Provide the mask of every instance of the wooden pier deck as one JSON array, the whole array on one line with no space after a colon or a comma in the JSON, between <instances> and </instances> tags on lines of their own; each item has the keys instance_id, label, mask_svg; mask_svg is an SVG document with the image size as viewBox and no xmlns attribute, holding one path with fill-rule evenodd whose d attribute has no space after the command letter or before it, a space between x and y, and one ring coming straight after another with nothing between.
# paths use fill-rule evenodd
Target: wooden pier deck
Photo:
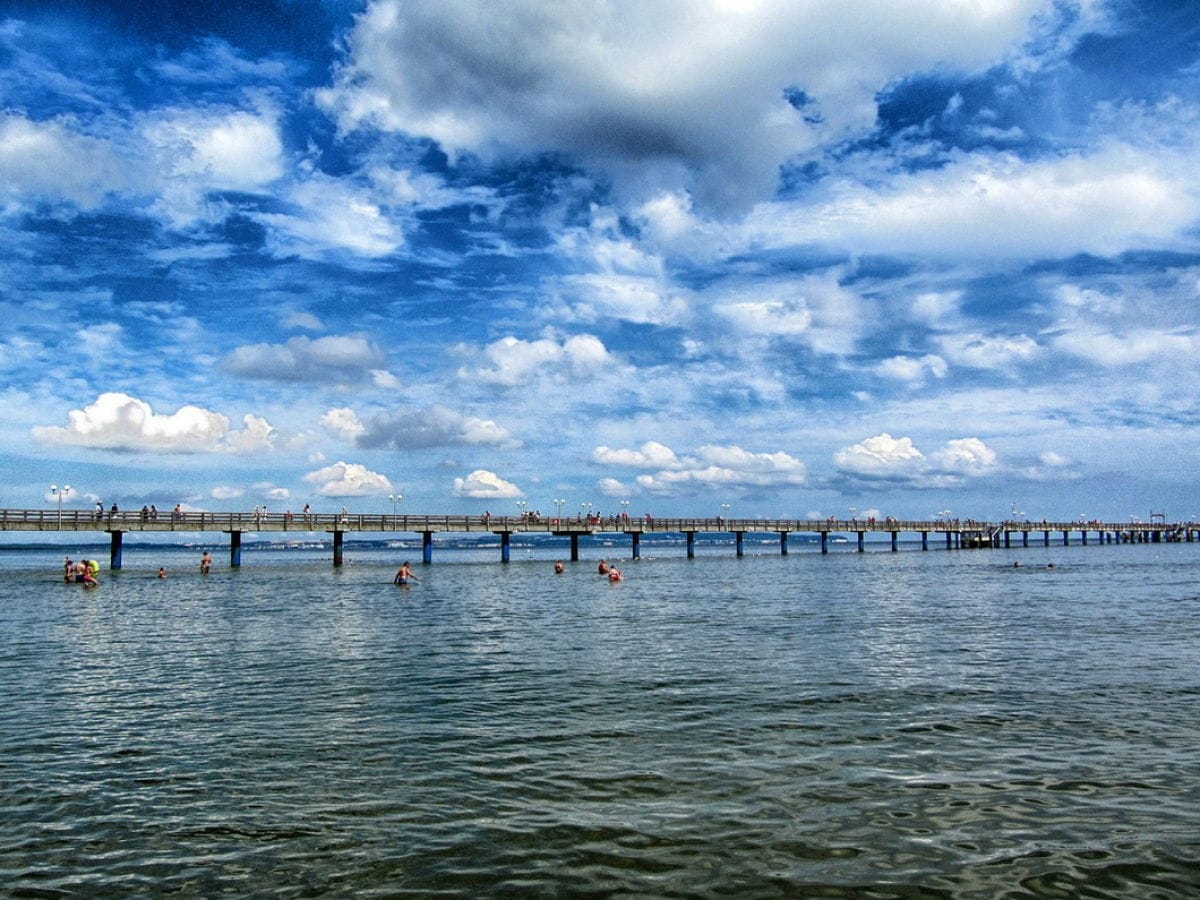
<instances>
[{"instance_id":1,"label":"wooden pier deck","mask_svg":"<svg viewBox=\"0 0 1200 900\"><path fill-rule=\"evenodd\" d=\"M737 555L742 556L744 534L777 533L782 554L787 554L790 534L815 534L822 553L828 553L831 536L856 535L857 551L864 551L867 534L887 534L894 552L901 534L919 534L922 551L930 548L929 534L942 535L946 549L1013 547L1014 539L1027 548L1034 539L1048 547L1052 541L1088 543L1091 536L1099 543L1151 543L1200 540L1200 522L1132 522L1128 523L1021 521L857 519L783 519L612 517L589 516L561 517L528 514L512 516L333 514L326 513L164 512L149 515L139 511L118 513L49 509L0 509L0 532L97 532L111 535L110 568L120 569L124 534L223 533L230 535L230 565L240 566L243 534L329 534L332 538L334 566L341 565L345 534L386 535L409 533L423 536L423 562L431 563L433 534L492 533L500 539L501 562L508 562L512 534L548 534L570 538L571 559L578 560L580 538L612 533L629 536L633 558L640 555L640 538L647 534L683 534L689 558L694 555L695 534L731 533Z\"/></svg>"}]
</instances>

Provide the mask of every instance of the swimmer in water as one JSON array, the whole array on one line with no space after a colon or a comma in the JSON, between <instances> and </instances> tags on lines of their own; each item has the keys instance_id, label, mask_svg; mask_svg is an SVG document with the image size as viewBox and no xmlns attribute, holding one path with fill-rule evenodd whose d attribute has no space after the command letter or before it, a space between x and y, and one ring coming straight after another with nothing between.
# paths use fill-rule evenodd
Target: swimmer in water
<instances>
[{"instance_id":1,"label":"swimmer in water","mask_svg":"<svg viewBox=\"0 0 1200 900\"><path fill-rule=\"evenodd\" d=\"M606 574L609 570L609 565L605 559L601 559L598 566L598 573L602 575Z\"/></svg>"},{"instance_id":2,"label":"swimmer in water","mask_svg":"<svg viewBox=\"0 0 1200 900\"><path fill-rule=\"evenodd\" d=\"M608 579L612 582L616 582L621 581L623 577L619 569L614 566L608 569Z\"/></svg>"},{"instance_id":3,"label":"swimmer in water","mask_svg":"<svg viewBox=\"0 0 1200 900\"><path fill-rule=\"evenodd\" d=\"M419 582L420 579L415 576L412 572L408 561L404 561L398 570L394 578L394 584L401 586L407 586L410 580Z\"/></svg>"},{"instance_id":4,"label":"swimmer in water","mask_svg":"<svg viewBox=\"0 0 1200 900\"><path fill-rule=\"evenodd\" d=\"M160 567L156 576L160 579L166 579L167 575L166 571L164 567Z\"/></svg>"},{"instance_id":5,"label":"swimmer in water","mask_svg":"<svg viewBox=\"0 0 1200 900\"><path fill-rule=\"evenodd\" d=\"M561 560L557 560L554 565L554 570L556 574L562 574L565 572L565 568L564 564Z\"/></svg>"}]
</instances>

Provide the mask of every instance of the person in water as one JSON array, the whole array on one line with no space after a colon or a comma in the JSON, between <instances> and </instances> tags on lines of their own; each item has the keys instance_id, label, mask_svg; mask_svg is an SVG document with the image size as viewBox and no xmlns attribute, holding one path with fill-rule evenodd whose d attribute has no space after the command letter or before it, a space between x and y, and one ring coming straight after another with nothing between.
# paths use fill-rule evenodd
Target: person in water
<instances>
[{"instance_id":1,"label":"person in water","mask_svg":"<svg viewBox=\"0 0 1200 900\"><path fill-rule=\"evenodd\" d=\"M160 579L167 579L167 573L164 567L160 567L156 576Z\"/></svg>"},{"instance_id":2,"label":"person in water","mask_svg":"<svg viewBox=\"0 0 1200 900\"><path fill-rule=\"evenodd\" d=\"M394 578L394 584L401 586L407 586L410 580L419 582L420 579L415 576L412 572L408 561L404 561L401 565Z\"/></svg>"},{"instance_id":3,"label":"person in water","mask_svg":"<svg viewBox=\"0 0 1200 900\"><path fill-rule=\"evenodd\" d=\"M609 565L605 559L601 559L598 566L598 573L602 575L606 574L609 570Z\"/></svg>"},{"instance_id":4,"label":"person in water","mask_svg":"<svg viewBox=\"0 0 1200 900\"><path fill-rule=\"evenodd\" d=\"M205 551L202 556L200 564L200 572L203 576L209 574L212 563L212 558L209 552Z\"/></svg>"},{"instance_id":5,"label":"person in water","mask_svg":"<svg viewBox=\"0 0 1200 900\"><path fill-rule=\"evenodd\" d=\"M564 564L561 560L557 560L554 565L554 570L556 574L562 574L565 572L565 568Z\"/></svg>"},{"instance_id":6,"label":"person in water","mask_svg":"<svg viewBox=\"0 0 1200 900\"><path fill-rule=\"evenodd\" d=\"M607 575L610 582L616 582L621 581L623 577L619 569L613 566L609 567Z\"/></svg>"}]
</instances>

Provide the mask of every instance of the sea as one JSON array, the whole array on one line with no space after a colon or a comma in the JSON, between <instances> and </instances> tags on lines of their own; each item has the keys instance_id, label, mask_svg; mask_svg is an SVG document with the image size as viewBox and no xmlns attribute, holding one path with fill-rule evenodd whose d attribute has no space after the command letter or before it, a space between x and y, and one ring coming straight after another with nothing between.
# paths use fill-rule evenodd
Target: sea
<instances>
[{"instance_id":1,"label":"sea","mask_svg":"<svg viewBox=\"0 0 1200 900\"><path fill-rule=\"evenodd\" d=\"M623 538L583 540L580 559L553 573L566 544L515 542L504 564L497 545L440 540L426 566L417 542L346 543L343 567L320 540L293 546L246 543L236 570L216 535L211 546L126 545L122 570L108 571L107 547L0 547L0 896L21 898L104 897L1084 898L1194 898L1200 895L1200 543L1021 547L979 550L835 544L827 555L794 539L785 556L776 541L704 543L689 560L682 542L643 543L638 561ZM100 558L100 586L89 589L61 581L62 554ZM398 588L391 576L407 558L421 581ZM616 584L597 574L599 557L615 561L626 577ZM202 548L217 560L209 576L197 571Z\"/></svg>"}]
</instances>

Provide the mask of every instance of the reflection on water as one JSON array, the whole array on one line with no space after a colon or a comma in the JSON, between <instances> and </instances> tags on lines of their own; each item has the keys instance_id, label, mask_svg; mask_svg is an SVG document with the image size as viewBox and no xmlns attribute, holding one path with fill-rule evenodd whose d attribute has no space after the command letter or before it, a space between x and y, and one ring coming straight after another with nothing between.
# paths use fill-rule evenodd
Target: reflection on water
<instances>
[{"instance_id":1,"label":"reflection on water","mask_svg":"<svg viewBox=\"0 0 1200 900\"><path fill-rule=\"evenodd\" d=\"M1196 897L1200 885L1200 547L1168 545L962 552L716 556L623 561L627 581L610 585L588 560L555 577L546 557L501 566L488 555L443 553L408 590L390 584L397 551L362 551L337 572L317 552L247 555L245 567L201 577L179 558L166 582L153 578L159 558L105 577L94 592L56 583L54 553L0 556L0 881L14 897L176 892L186 896L355 894L916 897Z\"/></svg>"}]
</instances>

